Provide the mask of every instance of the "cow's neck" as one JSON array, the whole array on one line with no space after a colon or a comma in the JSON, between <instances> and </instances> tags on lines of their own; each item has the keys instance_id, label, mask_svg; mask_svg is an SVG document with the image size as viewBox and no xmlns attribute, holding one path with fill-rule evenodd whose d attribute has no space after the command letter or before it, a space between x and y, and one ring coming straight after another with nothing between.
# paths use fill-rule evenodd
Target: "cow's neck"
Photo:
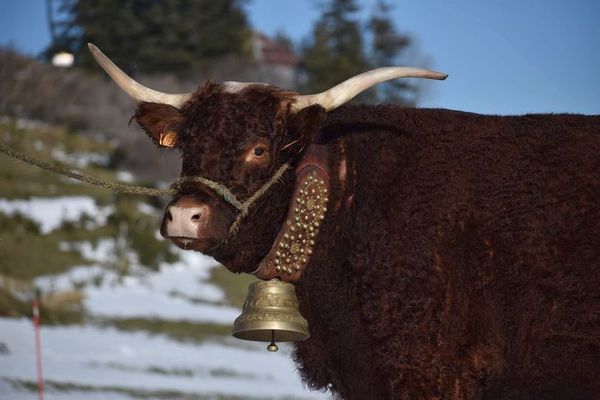
<instances>
[{"instance_id":1,"label":"cow's neck","mask_svg":"<svg viewBox=\"0 0 600 400\"><path fill-rule=\"evenodd\" d=\"M270 250L260 263L254 274L258 277L265 280L277 278L287 282L294 282L300 279L305 269L309 263L313 248L317 240L319 230L327 212L327 208L330 195L330 187L329 154L327 145L311 144L296 169L296 183L285 220Z\"/></svg>"}]
</instances>

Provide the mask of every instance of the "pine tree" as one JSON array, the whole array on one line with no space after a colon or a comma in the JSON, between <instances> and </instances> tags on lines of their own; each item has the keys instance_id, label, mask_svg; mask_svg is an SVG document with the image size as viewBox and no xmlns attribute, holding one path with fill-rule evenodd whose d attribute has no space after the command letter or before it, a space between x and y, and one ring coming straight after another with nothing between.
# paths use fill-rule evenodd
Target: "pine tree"
<instances>
[{"instance_id":1,"label":"pine tree","mask_svg":"<svg viewBox=\"0 0 600 400\"><path fill-rule=\"evenodd\" d=\"M94 42L127 72L186 72L224 55L234 54L238 55L249 54L250 29L242 6L245 0L107 0L61 0L60 13L65 16L56 26L56 38L45 53L49 55L58 50L67 50L75 54L79 65L88 68L95 68L86 46L87 42Z\"/></svg>"},{"instance_id":2,"label":"pine tree","mask_svg":"<svg viewBox=\"0 0 600 400\"><path fill-rule=\"evenodd\" d=\"M314 26L311 39L305 42L302 49L303 65L307 79L304 89L307 92L318 92L330 88L343 80L366 70L368 66L364 50L363 36L360 24L356 14L359 9L354 0L332 0L325 8L322 16Z\"/></svg>"},{"instance_id":3,"label":"pine tree","mask_svg":"<svg viewBox=\"0 0 600 400\"><path fill-rule=\"evenodd\" d=\"M310 39L305 41L302 51L303 65L306 76L306 84L302 91L314 93L327 89L350 77L370 69L386 66L398 65L403 54L412 44L409 36L399 33L390 17L391 5L384 0L378 0L373 14L363 28L357 15L360 9L355 0L331 0L325 5L323 14L314 26ZM381 84L359 96L358 102L392 102L404 104L414 104L417 96L417 87L406 80L397 80ZM365 42L365 37L370 39Z\"/></svg>"},{"instance_id":4,"label":"pine tree","mask_svg":"<svg viewBox=\"0 0 600 400\"><path fill-rule=\"evenodd\" d=\"M384 0L378 0L375 10L368 23L368 28L372 36L371 57L372 67L377 67L398 65L403 52L412 44L410 37L399 33L389 17L392 6ZM397 103L414 105L417 93L417 86L405 80L394 80L376 86L376 101Z\"/></svg>"}]
</instances>

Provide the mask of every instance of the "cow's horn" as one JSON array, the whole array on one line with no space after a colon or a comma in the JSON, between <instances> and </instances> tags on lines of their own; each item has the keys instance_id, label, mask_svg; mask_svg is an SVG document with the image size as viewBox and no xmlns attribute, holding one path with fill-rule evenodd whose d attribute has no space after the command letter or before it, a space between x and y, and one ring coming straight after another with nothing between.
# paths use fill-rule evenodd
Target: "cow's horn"
<instances>
[{"instance_id":1,"label":"cow's horn","mask_svg":"<svg viewBox=\"0 0 600 400\"><path fill-rule=\"evenodd\" d=\"M311 95L298 95L292 105L292 110L297 111L314 104L319 104L328 111L332 110L342 105L364 91L378 83L393 79L406 77L444 80L448 75L443 73L422 69L406 67L384 67L362 73L351 78L322 93Z\"/></svg>"},{"instance_id":2,"label":"cow's horn","mask_svg":"<svg viewBox=\"0 0 600 400\"><path fill-rule=\"evenodd\" d=\"M115 82L118 86L137 102L148 102L168 104L179 109L183 103L191 98L193 93L170 94L159 92L141 85L126 74L118 67L92 43L88 43L89 49L95 59L99 64ZM247 87L253 85L265 85L264 83L227 81L223 83L225 92L234 93L238 92Z\"/></svg>"},{"instance_id":3,"label":"cow's horn","mask_svg":"<svg viewBox=\"0 0 600 400\"><path fill-rule=\"evenodd\" d=\"M141 85L126 74L118 67L93 44L88 43L89 49L96 61L115 82L118 86L137 102L148 102L168 104L174 107L178 108L191 97L192 93L174 94L170 94L159 92Z\"/></svg>"}]
</instances>

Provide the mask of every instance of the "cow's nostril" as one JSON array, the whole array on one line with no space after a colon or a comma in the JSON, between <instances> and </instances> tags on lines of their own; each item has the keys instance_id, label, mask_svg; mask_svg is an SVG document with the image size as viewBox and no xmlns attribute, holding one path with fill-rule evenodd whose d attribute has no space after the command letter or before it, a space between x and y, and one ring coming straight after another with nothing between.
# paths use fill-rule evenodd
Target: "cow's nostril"
<instances>
[{"instance_id":1,"label":"cow's nostril","mask_svg":"<svg viewBox=\"0 0 600 400\"><path fill-rule=\"evenodd\" d=\"M173 221L173 217L170 211L167 211L165 217L166 215L166 217L169 221Z\"/></svg>"},{"instance_id":2,"label":"cow's nostril","mask_svg":"<svg viewBox=\"0 0 600 400\"><path fill-rule=\"evenodd\" d=\"M199 220L200 218L200 214L195 214L190 218L193 220Z\"/></svg>"}]
</instances>

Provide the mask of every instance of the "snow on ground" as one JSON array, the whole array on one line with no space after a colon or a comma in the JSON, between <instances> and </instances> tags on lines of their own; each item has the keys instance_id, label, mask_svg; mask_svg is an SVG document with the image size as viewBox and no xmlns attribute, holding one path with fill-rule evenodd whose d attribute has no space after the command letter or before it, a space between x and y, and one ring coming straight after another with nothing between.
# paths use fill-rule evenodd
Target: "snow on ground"
<instances>
[{"instance_id":1,"label":"snow on ground","mask_svg":"<svg viewBox=\"0 0 600 400\"><path fill-rule=\"evenodd\" d=\"M230 337L198 344L177 342L164 335L152 335L140 332L122 332L115 329L83 324L67 326L42 327L42 337L45 377L49 383L46 399L109 400L130 400L141 397L151 399L164 398L165 391L175 392L170 398L219 398L223 396L270 399L327 398L323 393L309 391L302 386L289 355L289 346L283 345L279 353L268 353L263 343L242 342ZM241 311L237 308L222 305L225 299L223 291L209 280L210 270L218 265L212 258L196 253L179 250L179 262L162 263L156 272L140 265L138 257L121 238L104 238L94 245L90 242L61 243L61 251L78 250L91 266L74 266L65 273L38 277L32 282L46 293L81 289L84 295L84 307L90 317L119 318L142 318L166 320L185 320L204 323L231 324ZM30 320L0 318L0 399L31 399L36 395L20 383L35 383L35 367L33 330ZM21 200L0 199L0 212L11 214L20 213L39 223L42 234L47 234L60 226L63 221L76 221L85 214L92 218L92 224L104 224L113 207L98 207L91 197L75 196ZM121 277L114 268L120 257L129 263L129 274Z\"/></svg>"},{"instance_id":2,"label":"snow on ground","mask_svg":"<svg viewBox=\"0 0 600 400\"><path fill-rule=\"evenodd\" d=\"M140 202L137 206L138 211L146 215L149 215L153 216L157 215L157 211L155 208L150 205L146 203Z\"/></svg>"},{"instance_id":3,"label":"snow on ground","mask_svg":"<svg viewBox=\"0 0 600 400\"><path fill-rule=\"evenodd\" d=\"M73 165L79 168L84 168L88 166L93 163L97 165L104 166L108 164L110 159L109 155L104 153L84 152L80 152L76 151L71 153L66 153L62 148L56 147L52 149L51 154L54 159L68 164Z\"/></svg>"},{"instance_id":4,"label":"snow on ground","mask_svg":"<svg viewBox=\"0 0 600 400\"><path fill-rule=\"evenodd\" d=\"M116 175L118 181L127 183L131 183L135 181L135 178L133 174L128 171L121 170L123 171L118 171Z\"/></svg>"},{"instance_id":5,"label":"snow on ground","mask_svg":"<svg viewBox=\"0 0 600 400\"><path fill-rule=\"evenodd\" d=\"M240 313L239 309L229 306L200 303L192 303L183 298L178 297L165 293L154 291L151 286L141 286L135 282L130 284L108 287L104 285L97 287L86 288L84 306L91 315L116 318L139 318L216 323L221 324L231 324Z\"/></svg>"},{"instance_id":6,"label":"snow on ground","mask_svg":"<svg viewBox=\"0 0 600 400\"><path fill-rule=\"evenodd\" d=\"M65 273L56 275L47 275L38 277L33 280L33 286L40 289L44 293L51 293L71 291L81 287L99 282L107 278L108 272L100 266L96 265L90 266L75 266Z\"/></svg>"},{"instance_id":7,"label":"snow on ground","mask_svg":"<svg viewBox=\"0 0 600 400\"><path fill-rule=\"evenodd\" d=\"M181 260L173 264L163 263L157 272L149 272L142 276L128 276L116 285L106 281L97 286L88 287L85 292L86 296L84 303L87 311L93 315L123 318L158 318L166 320L181 320L230 324L240 313L239 309L228 306L213 304L224 300L224 293L220 288L206 281L210 275L210 270L219 264L215 260L199 253L186 252L180 251Z\"/></svg>"},{"instance_id":8,"label":"snow on ground","mask_svg":"<svg viewBox=\"0 0 600 400\"><path fill-rule=\"evenodd\" d=\"M28 129L35 130L37 129L46 131L50 129L51 125L49 123L38 120L29 119L25 118L19 118L15 120L15 125L17 129ZM8 123L14 119L8 116L3 115L0 119L0 122L4 123Z\"/></svg>"},{"instance_id":9,"label":"snow on ground","mask_svg":"<svg viewBox=\"0 0 600 400\"><path fill-rule=\"evenodd\" d=\"M198 345L176 342L161 336L151 336L145 333L123 333L111 328L99 328L91 326L43 327L41 335L44 361L44 375L46 380L68 384L91 386L99 390L115 388L150 391L163 391L168 390L186 394L273 398L293 397L300 398L326 398L323 393L309 391L303 387L298 378L285 344L278 354L267 352L262 344L249 344L242 349L210 342ZM6 345L7 351L0 355L0 381L4 378L4 390L19 392L6 384L7 380L35 381L34 333L31 322L25 319L0 318L0 341ZM54 398L65 398L61 393ZM80 398L85 399L85 391Z\"/></svg>"},{"instance_id":10,"label":"snow on ground","mask_svg":"<svg viewBox=\"0 0 600 400\"><path fill-rule=\"evenodd\" d=\"M311 392L302 386L290 357L290 346L283 343L278 353L268 353L264 343L241 342L231 337L197 344L177 342L165 336L140 332L122 332L115 329L82 324L67 326L42 327L42 338L45 378L49 383L46 399L111 400L128 400L141 397L159 399L167 390L176 393L169 398L219 398L223 396L237 396L241 398L281 399L328 398L324 393ZM121 277L103 267L101 262L110 260L116 240L104 239L94 247L88 241L62 246L76 248L89 260L98 264L90 266L78 266L63 274L36 278L34 283L45 291L82 289L85 295L84 305L91 315L110 318L133 317L199 321L231 325L240 312L237 308L215 304L225 298L222 290L208 281L211 269L218 265L213 259L198 253L180 251L180 262L161 265L157 272L134 265L134 275ZM21 399L32 398L33 393L18 382L35 383L35 369L33 328L30 320L0 318L0 343L6 350L0 353L0 398Z\"/></svg>"},{"instance_id":11,"label":"snow on ground","mask_svg":"<svg viewBox=\"0 0 600 400\"><path fill-rule=\"evenodd\" d=\"M45 388L45 400L103 400L134 400L131 396L112 391L110 392L103 390L71 390L67 391L54 389L53 387L47 385ZM0 394L6 395L8 400L33 400L37 398L37 394L25 389L14 387L11 383L0 378ZM144 400L164 400L165 397L143 396ZM139 400L138 396L135 400Z\"/></svg>"},{"instance_id":12,"label":"snow on ground","mask_svg":"<svg viewBox=\"0 0 600 400\"><path fill-rule=\"evenodd\" d=\"M154 294L180 296L185 298L215 303L224 301L224 292L215 285L205 282L210 276L210 270L219 264L214 259L200 253L188 252L177 249L178 255L180 260L174 263L161 263L158 271L152 271L137 264L137 257L128 257L131 264L129 272L131 276L121 277L113 271L107 270L101 266L103 264L116 262L116 241L112 239L102 239L94 245L88 241L82 242L63 242L60 246L62 251L77 250L87 260L100 265L84 266L77 266L62 274L42 276L35 279L35 285L47 291L68 291L89 285L99 286L105 290L110 290L118 286L129 288L137 286L152 290Z\"/></svg>"},{"instance_id":13,"label":"snow on ground","mask_svg":"<svg viewBox=\"0 0 600 400\"><path fill-rule=\"evenodd\" d=\"M79 220L84 214L92 218L95 224L100 225L105 224L107 218L113 211L113 207L101 207L97 206L93 198L85 196L64 196L62 197L45 198L35 197L25 200L12 200L0 199L0 211L10 215L17 213L24 215L38 223L42 234L46 234L59 227L63 221L75 222Z\"/></svg>"},{"instance_id":14,"label":"snow on ground","mask_svg":"<svg viewBox=\"0 0 600 400\"><path fill-rule=\"evenodd\" d=\"M130 267L132 274L124 277L119 276L116 272L103 268L102 263L114 261L116 241L112 239L102 239L94 246L89 242L65 243L60 247L64 250L71 249L79 250L84 258L100 264L89 266L77 266L62 274L43 276L35 279L34 284L44 292L68 291L83 288L85 309L92 316L119 318L143 318L229 324L241 313L238 308L216 304L224 301L224 293L219 287L207 281L210 276L210 270L218 265L215 260L203 254L178 250L180 261L171 264L162 263L157 271L152 271L134 264Z\"/></svg>"},{"instance_id":15,"label":"snow on ground","mask_svg":"<svg viewBox=\"0 0 600 400\"><path fill-rule=\"evenodd\" d=\"M210 278L210 270L220 264L212 258L197 252L185 251L174 247L173 251L177 253L179 261L172 263L161 263L158 272L149 271L139 265L135 251L128 255L128 260L132 265L134 275L144 270L144 276L127 277L124 279L127 286L133 286L137 285L149 287L156 291L166 294L173 293L190 298L200 299L210 302L218 302L224 300L224 293L216 286L203 282ZM112 239L102 239L94 245L88 241L79 242L61 243L61 249L65 251L70 250L77 250L87 260L97 263L108 263L117 262L115 255L118 251L118 240Z\"/></svg>"},{"instance_id":16,"label":"snow on ground","mask_svg":"<svg viewBox=\"0 0 600 400\"><path fill-rule=\"evenodd\" d=\"M62 251L78 251L84 259L101 264L114 263L118 261L119 256L117 253L127 250L126 253L127 261L131 263L137 263L138 258L136 253L128 249L125 249L126 243L119 242L119 239L105 238L93 243L89 241L71 242L61 242L58 248Z\"/></svg>"}]
</instances>

